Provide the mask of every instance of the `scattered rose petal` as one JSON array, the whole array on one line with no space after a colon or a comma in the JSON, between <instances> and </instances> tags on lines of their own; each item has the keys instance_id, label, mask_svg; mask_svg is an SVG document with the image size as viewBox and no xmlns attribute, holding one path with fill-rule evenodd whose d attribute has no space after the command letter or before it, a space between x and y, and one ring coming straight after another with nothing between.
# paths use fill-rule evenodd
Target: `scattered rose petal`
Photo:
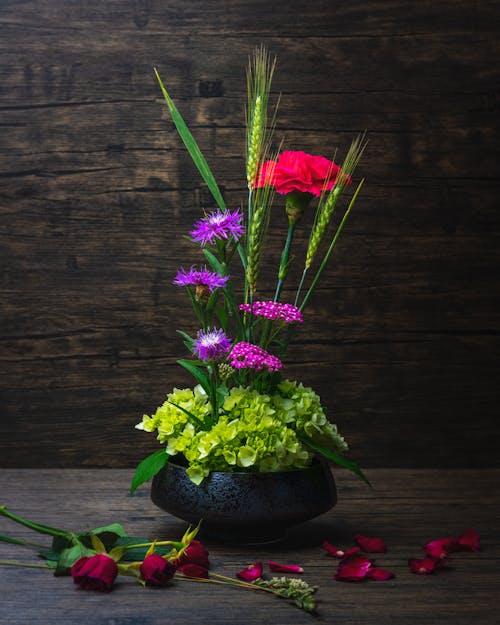
<instances>
[{"instance_id":1,"label":"scattered rose petal","mask_svg":"<svg viewBox=\"0 0 500 625\"><path fill-rule=\"evenodd\" d=\"M354 546L346 550L344 550L338 547L333 545L326 540L324 540L322 545L325 550L330 556L339 558L343 558L358 552L362 549L358 546Z\"/></svg>"},{"instance_id":2,"label":"scattered rose petal","mask_svg":"<svg viewBox=\"0 0 500 625\"><path fill-rule=\"evenodd\" d=\"M272 561L268 561L268 565L271 571L275 572L290 573L303 573L303 567L296 565L283 565Z\"/></svg>"},{"instance_id":3,"label":"scattered rose petal","mask_svg":"<svg viewBox=\"0 0 500 625\"><path fill-rule=\"evenodd\" d=\"M422 559L410 559L408 562L411 572L417 574L430 574L435 570L441 568L444 564L444 559L436 559L432 557L426 557Z\"/></svg>"},{"instance_id":4,"label":"scattered rose petal","mask_svg":"<svg viewBox=\"0 0 500 625\"><path fill-rule=\"evenodd\" d=\"M395 574L390 571L377 567L372 567L367 570L366 577L378 581L385 581L394 578Z\"/></svg>"},{"instance_id":5,"label":"scattered rose petal","mask_svg":"<svg viewBox=\"0 0 500 625\"><path fill-rule=\"evenodd\" d=\"M245 569L236 574L236 576L244 581L248 582L252 582L261 577L262 577L263 567L262 562L257 562L250 565Z\"/></svg>"},{"instance_id":6,"label":"scattered rose petal","mask_svg":"<svg viewBox=\"0 0 500 625\"><path fill-rule=\"evenodd\" d=\"M459 544L458 539L454 538L446 538L444 539L437 539L430 542L425 546L425 551L428 556L435 558L442 559L448 557L450 553L456 552L459 548Z\"/></svg>"},{"instance_id":7,"label":"scattered rose petal","mask_svg":"<svg viewBox=\"0 0 500 625\"><path fill-rule=\"evenodd\" d=\"M364 552L369 553L382 553L387 551L387 547L382 539L369 537L359 534L355 534L355 539L358 544Z\"/></svg>"},{"instance_id":8,"label":"scattered rose petal","mask_svg":"<svg viewBox=\"0 0 500 625\"><path fill-rule=\"evenodd\" d=\"M205 567L195 564L188 563L183 565L177 568L183 573L184 576L192 578L202 578L207 579L209 576L208 571Z\"/></svg>"},{"instance_id":9,"label":"scattered rose petal","mask_svg":"<svg viewBox=\"0 0 500 625\"><path fill-rule=\"evenodd\" d=\"M463 532L458 539L459 549L465 551L479 551L480 545L480 536L478 532L471 528L469 528Z\"/></svg>"},{"instance_id":10,"label":"scattered rose petal","mask_svg":"<svg viewBox=\"0 0 500 625\"><path fill-rule=\"evenodd\" d=\"M348 581L355 582L363 580L366 576L367 572L371 566L371 561L362 554L359 553L355 553L342 560L339 565L337 574L333 577L336 581Z\"/></svg>"}]
</instances>

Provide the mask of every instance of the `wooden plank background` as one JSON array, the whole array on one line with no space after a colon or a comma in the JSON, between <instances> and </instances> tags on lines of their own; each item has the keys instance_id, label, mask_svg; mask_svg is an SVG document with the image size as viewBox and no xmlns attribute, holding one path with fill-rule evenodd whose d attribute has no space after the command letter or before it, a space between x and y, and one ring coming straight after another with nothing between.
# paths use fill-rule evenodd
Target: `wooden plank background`
<instances>
[{"instance_id":1,"label":"wooden plank background","mask_svg":"<svg viewBox=\"0 0 500 625\"><path fill-rule=\"evenodd\" d=\"M1 384L0 464L4 466L131 466L156 447L153 439L132 429L143 413L154 410L170 387L190 384L174 360L185 354L175 328L195 329L184 294L170 284L178 265L198 262L200 253L180 237L211 202L170 123L151 69L156 65L210 162L231 207L245 202L243 175L245 67L250 50L263 42L279 59L273 93L282 93L277 132L288 148L329 155L337 148L342 155L354 134L367 128L370 143L359 172L367 182L314 302L315 314L298 335L287 364L287 374L315 387L353 448L352 456L365 466L497 466L499 326L499 77L498 2L457 0L339 1L190 0L0 1L0 106ZM273 217L268 263L278 260L284 236L283 210L278 206ZM273 272L265 271L268 286Z\"/></svg>"}]
</instances>

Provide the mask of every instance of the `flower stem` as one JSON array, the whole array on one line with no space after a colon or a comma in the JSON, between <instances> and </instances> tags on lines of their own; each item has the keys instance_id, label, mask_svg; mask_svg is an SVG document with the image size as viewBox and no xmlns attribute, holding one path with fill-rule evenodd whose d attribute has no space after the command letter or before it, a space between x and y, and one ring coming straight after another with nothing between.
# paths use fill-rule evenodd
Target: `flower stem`
<instances>
[{"instance_id":1,"label":"flower stem","mask_svg":"<svg viewBox=\"0 0 500 625\"><path fill-rule=\"evenodd\" d=\"M49 569L51 568L45 565L44 565L25 563L20 563L12 561L4 561L0 560L0 565L5 565L22 567L37 568L45 569Z\"/></svg>"},{"instance_id":2,"label":"flower stem","mask_svg":"<svg viewBox=\"0 0 500 625\"><path fill-rule=\"evenodd\" d=\"M16 522L42 534L47 534L53 536L60 536L68 538L72 536L71 532L33 522L26 519L8 510L6 506L0 506L0 514Z\"/></svg>"},{"instance_id":3,"label":"flower stem","mask_svg":"<svg viewBox=\"0 0 500 625\"><path fill-rule=\"evenodd\" d=\"M295 228L295 222L289 221L287 236L284 249L283 250L281 258L278 276L278 281L276 290L274 298L274 303L278 301L284 281L288 272L288 266L289 260L290 250Z\"/></svg>"}]
</instances>

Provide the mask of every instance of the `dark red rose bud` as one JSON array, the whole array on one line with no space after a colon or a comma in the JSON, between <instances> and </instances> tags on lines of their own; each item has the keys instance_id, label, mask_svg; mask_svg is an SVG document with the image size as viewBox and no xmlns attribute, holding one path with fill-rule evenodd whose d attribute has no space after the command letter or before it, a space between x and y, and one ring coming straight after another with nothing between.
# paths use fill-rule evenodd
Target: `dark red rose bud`
<instances>
[{"instance_id":1,"label":"dark red rose bud","mask_svg":"<svg viewBox=\"0 0 500 625\"><path fill-rule=\"evenodd\" d=\"M197 578L202 578L206 579L209 577L208 570L204 567L196 564L192 564L188 563L177 568L182 572L184 576L188 577Z\"/></svg>"},{"instance_id":2,"label":"dark red rose bud","mask_svg":"<svg viewBox=\"0 0 500 625\"><path fill-rule=\"evenodd\" d=\"M104 592L111 591L114 581L118 573L118 567L115 561L107 555L103 554L97 554L90 557L84 556L77 560L73 565L71 569L71 573L74 583L87 590L96 590Z\"/></svg>"},{"instance_id":3,"label":"dark red rose bud","mask_svg":"<svg viewBox=\"0 0 500 625\"><path fill-rule=\"evenodd\" d=\"M209 558L208 560L209 553L202 544L202 543L196 540L193 540L186 549L184 553L175 562L176 566L179 568L185 564L195 564L207 569L209 566Z\"/></svg>"},{"instance_id":4,"label":"dark red rose bud","mask_svg":"<svg viewBox=\"0 0 500 625\"><path fill-rule=\"evenodd\" d=\"M156 554L153 554L146 557L140 566L140 570L142 577L147 584L158 586L165 586L173 577L176 571L176 566L164 558Z\"/></svg>"}]
</instances>

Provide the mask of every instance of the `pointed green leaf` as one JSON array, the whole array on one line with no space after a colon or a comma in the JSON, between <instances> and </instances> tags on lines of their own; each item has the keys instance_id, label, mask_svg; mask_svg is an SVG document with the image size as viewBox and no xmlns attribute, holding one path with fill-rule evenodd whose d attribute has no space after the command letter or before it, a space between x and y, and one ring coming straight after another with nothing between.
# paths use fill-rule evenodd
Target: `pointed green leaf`
<instances>
[{"instance_id":1,"label":"pointed green leaf","mask_svg":"<svg viewBox=\"0 0 500 625\"><path fill-rule=\"evenodd\" d=\"M217 259L215 255L204 247L203 252L208 262L213 270L217 273L223 276L227 275L227 267Z\"/></svg>"},{"instance_id":2,"label":"pointed green leaf","mask_svg":"<svg viewBox=\"0 0 500 625\"><path fill-rule=\"evenodd\" d=\"M55 576L69 575L72 566L78 559L84 556L90 556L94 555L94 551L85 547L82 543L78 543L71 547L63 550L60 554L54 573Z\"/></svg>"},{"instance_id":3,"label":"pointed green leaf","mask_svg":"<svg viewBox=\"0 0 500 625\"><path fill-rule=\"evenodd\" d=\"M161 449L146 457L137 467L131 483L130 494L133 494L140 485L149 480L161 470L168 460L168 456L165 450Z\"/></svg>"},{"instance_id":4,"label":"pointed green leaf","mask_svg":"<svg viewBox=\"0 0 500 625\"><path fill-rule=\"evenodd\" d=\"M200 174L207 185L217 204L221 209L225 209L225 203L221 193L213 175L201 151L178 110L163 84L156 67L154 70L165 100L169 109L172 119L183 142Z\"/></svg>"},{"instance_id":5,"label":"pointed green leaf","mask_svg":"<svg viewBox=\"0 0 500 625\"><path fill-rule=\"evenodd\" d=\"M194 343L194 339L189 335L181 330L177 330L177 331L184 339L184 343L187 348L190 352L192 352Z\"/></svg>"},{"instance_id":6,"label":"pointed green leaf","mask_svg":"<svg viewBox=\"0 0 500 625\"><path fill-rule=\"evenodd\" d=\"M192 374L205 391L208 396L211 394L209 381L208 376L204 373L197 367L191 364L189 361L180 359L176 362L179 364Z\"/></svg>"},{"instance_id":7,"label":"pointed green leaf","mask_svg":"<svg viewBox=\"0 0 500 625\"><path fill-rule=\"evenodd\" d=\"M371 485L369 481L355 462L347 460L338 454L317 444L310 438L302 434L297 434L298 438L306 445L339 465L350 470L360 477L363 481L371 487Z\"/></svg>"}]
</instances>

